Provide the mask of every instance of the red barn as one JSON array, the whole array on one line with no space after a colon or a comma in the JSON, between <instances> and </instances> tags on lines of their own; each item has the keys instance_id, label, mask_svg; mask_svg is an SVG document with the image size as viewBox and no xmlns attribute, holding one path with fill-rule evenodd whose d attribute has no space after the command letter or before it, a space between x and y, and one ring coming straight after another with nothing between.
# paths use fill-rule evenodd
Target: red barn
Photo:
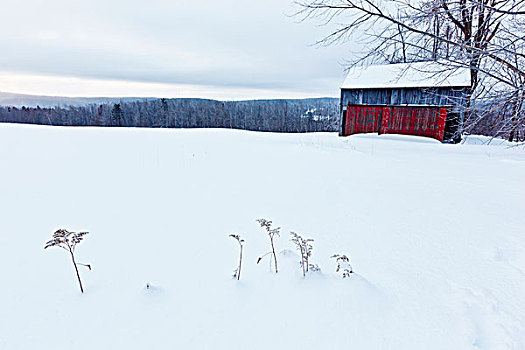
<instances>
[{"instance_id":1,"label":"red barn","mask_svg":"<svg viewBox=\"0 0 525 350\"><path fill-rule=\"evenodd\" d=\"M341 116L339 134L345 136L360 133L374 133L385 134L392 133L431 137L443 142L457 142L460 137L467 92L471 85L469 69L464 68L447 70L446 66L433 62L418 62L365 67L367 68L356 67L350 70L341 88Z\"/></svg>"}]
</instances>

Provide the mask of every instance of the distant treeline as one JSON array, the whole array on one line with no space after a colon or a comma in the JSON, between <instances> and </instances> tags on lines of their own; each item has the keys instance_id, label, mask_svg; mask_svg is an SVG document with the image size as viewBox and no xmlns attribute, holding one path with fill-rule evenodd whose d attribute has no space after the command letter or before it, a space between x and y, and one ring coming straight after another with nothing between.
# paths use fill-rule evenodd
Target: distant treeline
<instances>
[{"instance_id":1,"label":"distant treeline","mask_svg":"<svg viewBox=\"0 0 525 350\"><path fill-rule=\"evenodd\" d=\"M200 99L158 99L152 100L91 105L65 108L61 107L48 108L32 107L0 107L0 122L69 126L104 126L172 128L229 128L260 131L285 132L305 132L338 131L339 110L338 99L332 98L317 98L319 99L286 100L220 101Z\"/></svg>"}]
</instances>

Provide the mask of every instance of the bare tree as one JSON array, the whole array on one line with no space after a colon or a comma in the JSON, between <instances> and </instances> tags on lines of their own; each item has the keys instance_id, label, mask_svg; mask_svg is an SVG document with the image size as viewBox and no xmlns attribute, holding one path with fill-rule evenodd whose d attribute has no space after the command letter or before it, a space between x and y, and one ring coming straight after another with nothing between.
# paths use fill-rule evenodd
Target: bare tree
<instances>
[{"instance_id":1,"label":"bare tree","mask_svg":"<svg viewBox=\"0 0 525 350\"><path fill-rule=\"evenodd\" d=\"M69 252L75 269L81 292L84 292L82 284L77 265L85 266L91 271L91 265L87 264L77 263L75 259L74 252L77 244L81 242L84 236L88 234L88 232L81 232L77 233L68 231L64 229L60 229L55 231L52 237L53 238L46 243L44 249L55 246L63 249Z\"/></svg>"},{"instance_id":2,"label":"bare tree","mask_svg":"<svg viewBox=\"0 0 525 350\"><path fill-rule=\"evenodd\" d=\"M479 114L479 108L487 106L487 99L498 97L502 106L501 90L507 100L509 96L514 96L512 123L506 123L509 128L509 138L514 138L522 120L522 105L524 86L522 82L525 77L525 35L524 37L525 0L395 0L391 1L379 0L306 0L297 2L300 9L297 14L303 19L320 19L324 24L340 22L330 34L317 42L322 45L351 41L361 45L353 45L360 48L362 52L354 52L355 57L349 65L381 63L410 62L433 60L442 65L442 69L437 73L445 78L459 68L469 68L471 73L471 88L467 95L466 113L472 111L478 114L467 118L475 125L485 120L486 108ZM496 90L501 93L494 96L490 93Z\"/></svg>"}]
</instances>

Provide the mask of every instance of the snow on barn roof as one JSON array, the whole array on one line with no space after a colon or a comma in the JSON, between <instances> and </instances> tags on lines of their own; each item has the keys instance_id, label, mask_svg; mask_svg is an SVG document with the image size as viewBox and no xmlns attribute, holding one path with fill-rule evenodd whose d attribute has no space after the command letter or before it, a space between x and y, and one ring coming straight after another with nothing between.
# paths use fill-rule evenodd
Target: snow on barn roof
<instances>
[{"instance_id":1,"label":"snow on barn roof","mask_svg":"<svg viewBox=\"0 0 525 350\"><path fill-rule=\"evenodd\" d=\"M428 87L466 87L470 86L470 70L467 68L456 68L452 69L443 64L435 62L418 62L414 63L406 63L382 65L374 65L366 67L354 67L350 69L348 74L340 89L366 89L389 88Z\"/></svg>"}]
</instances>

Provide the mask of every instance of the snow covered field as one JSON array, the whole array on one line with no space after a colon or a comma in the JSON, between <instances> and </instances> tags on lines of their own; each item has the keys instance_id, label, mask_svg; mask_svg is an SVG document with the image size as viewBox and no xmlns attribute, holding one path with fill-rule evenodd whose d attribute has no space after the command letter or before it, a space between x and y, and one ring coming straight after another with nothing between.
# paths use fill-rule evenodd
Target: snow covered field
<instances>
[{"instance_id":1,"label":"snow covered field","mask_svg":"<svg viewBox=\"0 0 525 350\"><path fill-rule=\"evenodd\" d=\"M465 145L443 145L432 140L413 137L362 135L342 139L333 134L277 134L222 130L166 130L45 127L2 124L0 134L0 349L517 349L525 349L525 149L498 142L480 146L484 138L471 137ZM86 293L81 295L68 254L59 248L42 249L57 228L91 232L77 248L77 260L93 265L93 271L81 270ZM323 271L303 277L289 235L292 230L315 240L312 259ZM256 258L269 250L268 237L255 221L258 217L270 219L283 230L276 242L281 272L272 274L267 260L256 266ZM228 234L239 233L247 240L241 282L230 278L238 258L238 245ZM345 280L335 274L334 252L349 255L356 274Z\"/></svg>"}]
</instances>

